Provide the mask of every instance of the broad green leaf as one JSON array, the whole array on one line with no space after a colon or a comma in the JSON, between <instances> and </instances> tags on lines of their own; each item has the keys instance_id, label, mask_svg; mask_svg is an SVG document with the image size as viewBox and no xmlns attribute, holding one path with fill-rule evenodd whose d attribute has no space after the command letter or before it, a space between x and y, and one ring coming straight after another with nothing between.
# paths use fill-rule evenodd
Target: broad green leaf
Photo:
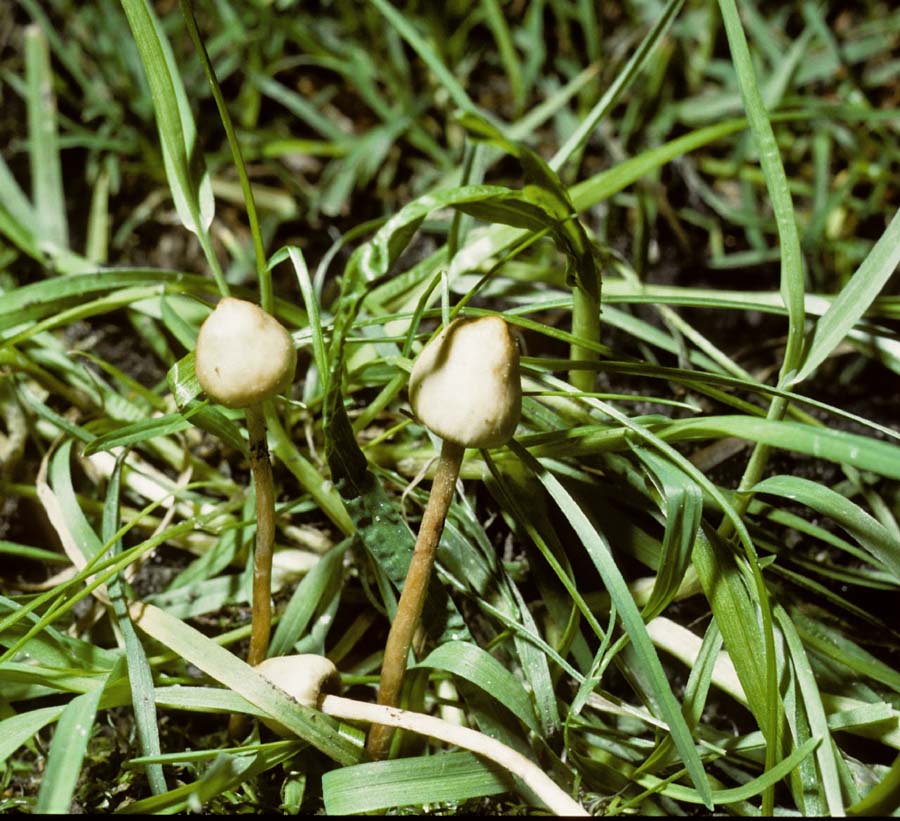
<instances>
[{"instance_id":1,"label":"broad green leaf","mask_svg":"<svg viewBox=\"0 0 900 821\"><path fill-rule=\"evenodd\" d=\"M535 732L539 732L533 706L520 681L492 656L476 645L468 642L451 641L437 647L423 660L415 666L444 670L472 682L511 711L528 727Z\"/></svg>"},{"instance_id":2,"label":"broad green leaf","mask_svg":"<svg viewBox=\"0 0 900 821\"><path fill-rule=\"evenodd\" d=\"M514 790L514 781L499 764L483 760L469 752L453 752L429 756L368 763L330 771L321 778L326 813L330 815L358 814L409 805L419 806L438 801L459 801L484 795L493 795Z\"/></svg>"}]
</instances>

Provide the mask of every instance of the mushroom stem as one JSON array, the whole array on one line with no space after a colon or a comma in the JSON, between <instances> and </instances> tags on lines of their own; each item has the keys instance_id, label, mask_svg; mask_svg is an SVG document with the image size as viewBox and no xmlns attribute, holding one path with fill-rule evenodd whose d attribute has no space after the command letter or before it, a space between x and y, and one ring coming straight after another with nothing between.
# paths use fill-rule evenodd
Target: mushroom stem
<instances>
[{"instance_id":1,"label":"mushroom stem","mask_svg":"<svg viewBox=\"0 0 900 821\"><path fill-rule=\"evenodd\" d=\"M440 538L453 496L465 449L460 445L444 440L429 498L419 530L414 550L394 619L388 635L380 677L378 704L393 707L398 705L413 636L421 614ZM374 760L385 758L393 730L389 725L372 724L367 742L367 750Z\"/></svg>"},{"instance_id":2,"label":"mushroom stem","mask_svg":"<svg viewBox=\"0 0 900 821\"><path fill-rule=\"evenodd\" d=\"M257 522L255 545L252 593L252 621L250 642L247 662L252 666L259 664L267 655L271 629L271 580L274 540L274 487L267 443L265 418L262 404L247 406L246 415L249 438L250 465L255 487Z\"/></svg>"},{"instance_id":3,"label":"mushroom stem","mask_svg":"<svg viewBox=\"0 0 900 821\"><path fill-rule=\"evenodd\" d=\"M274 545L274 487L267 443L266 427L263 404L248 405L245 411L248 429L250 466L255 489L257 526L255 540L251 611L251 633L247 659L249 665L256 666L266 658L271 634L271 579ZM229 733L233 739L245 734L247 726L246 715L234 714L229 723Z\"/></svg>"},{"instance_id":4,"label":"mushroom stem","mask_svg":"<svg viewBox=\"0 0 900 821\"><path fill-rule=\"evenodd\" d=\"M495 762L522 781L553 813L563 816L589 816L588 812L565 792L536 764L521 754L502 743L478 731L455 725L435 717L404 710L391 706L361 702L333 695L324 695L319 701L319 709L326 714L342 719L373 722L372 729L389 726L410 730L471 751Z\"/></svg>"}]
</instances>

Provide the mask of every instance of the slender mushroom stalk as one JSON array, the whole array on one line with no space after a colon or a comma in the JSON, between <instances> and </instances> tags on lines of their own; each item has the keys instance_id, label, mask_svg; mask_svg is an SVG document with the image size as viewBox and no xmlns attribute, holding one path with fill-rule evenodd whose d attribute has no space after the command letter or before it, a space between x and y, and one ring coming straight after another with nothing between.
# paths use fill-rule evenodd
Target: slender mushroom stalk
<instances>
[{"instance_id":1,"label":"slender mushroom stalk","mask_svg":"<svg viewBox=\"0 0 900 821\"><path fill-rule=\"evenodd\" d=\"M255 666L266 657L271 628L271 573L274 538L274 491L267 443L263 402L288 388L293 379L296 362L296 351L287 330L273 317L253 303L229 297L222 299L200 328L195 351L195 370L199 383L210 398L227 407L245 409L249 439L249 458L256 494L257 523L252 594L252 621L248 663Z\"/></svg>"},{"instance_id":2,"label":"slender mushroom stalk","mask_svg":"<svg viewBox=\"0 0 900 821\"><path fill-rule=\"evenodd\" d=\"M584 808L559 787L544 771L528 758L495 739L474 730L456 725L439 718L393 707L352 700L340 696L340 676L335 666L325 657L308 654L265 659L257 668L262 675L298 702L340 719L392 726L415 732L473 752L495 762L522 781L554 814L566 816L589 816ZM277 721L263 719L264 723L280 735L288 737L293 734Z\"/></svg>"},{"instance_id":3,"label":"slender mushroom stalk","mask_svg":"<svg viewBox=\"0 0 900 821\"><path fill-rule=\"evenodd\" d=\"M409 383L410 404L417 418L443 441L435 476L396 613L387 639L379 685L378 704L393 707L398 705L413 636L421 614L440 538L453 495L465 449L499 447L511 437L519 421L521 402L518 347L505 320L497 315L474 319L456 319L424 348L414 364ZM374 723L367 739L367 751L376 760L386 756L393 728Z\"/></svg>"}]
</instances>

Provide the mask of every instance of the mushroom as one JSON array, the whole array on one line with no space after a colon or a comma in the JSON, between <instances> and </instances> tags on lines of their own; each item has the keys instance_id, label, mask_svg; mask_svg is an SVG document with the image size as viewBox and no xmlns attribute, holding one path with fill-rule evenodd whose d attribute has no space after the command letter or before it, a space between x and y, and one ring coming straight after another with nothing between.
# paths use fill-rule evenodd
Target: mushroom
<instances>
[{"instance_id":1,"label":"mushroom","mask_svg":"<svg viewBox=\"0 0 900 821\"><path fill-rule=\"evenodd\" d=\"M296 362L296 352L289 333L275 318L251 302L229 297L222 299L200 327L195 350L195 371L200 385L210 398L226 407L245 409L249 439L249 457L256 493L257 524L252 595L252 620L248 663L255 666L266 657L271 629L271 573L274 538L274 494L263 407L264 401L288 389L293 379Z\"/></svg>"},{"instance_id":2,"label":"mushroom","mask_svg":"<svg viewBox=\"0 0 900 821\"><path fill-rule=\"evenodd\" d=\"M427 715L390 706L357 701L340 696L340 676L334 664L326 658L311 653L265 659L256 669L273 684L300 703L340 719L388 725L419 733L471 751L495 762L522 781L554 814L566 816L589 816L585 809L564 791L534 762L502 743L480 732ZM288 737L293 734L277 721L263 719L264 723L280 735Z\"/></svg>"},{"instance_id":3,"label":"mushroom","mask_svg":"<svg viewBox=\"0 0 900 821\"><path fill-rule=\"evenodd\" d=\"M434 479L395 616L388 635L380 677L378 703L394 707L398 705L410 647L422 609L440 538L466 447L488 448L502 446L512 435L520 418L521 398L518 346L505 319L493 315L474 319L456 319L423 349L413 366L409 384L410 405L417 418L443 441ZM367 743L368 752L374 759L385 758L392 731L388 726L372 725Z\"/></svg>"}]
</instances>

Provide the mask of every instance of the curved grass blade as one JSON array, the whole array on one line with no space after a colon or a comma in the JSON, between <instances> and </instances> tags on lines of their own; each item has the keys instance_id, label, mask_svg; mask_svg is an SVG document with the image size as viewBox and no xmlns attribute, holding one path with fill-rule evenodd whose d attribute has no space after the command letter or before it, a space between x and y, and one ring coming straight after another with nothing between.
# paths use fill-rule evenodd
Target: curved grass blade
<instances>
[{"instance_id":1,"label":"curved grass blade","mask_svg":"<svg viewBox=\"0 0 900 821\"><path fill-rule=\"evenodd\" d=\"M791 381L795 384L807 379L847 335L869 308L900 263L900 210L898 210L882 235L837 297L833 299L827 310L818 320L813 331L800 369Z\"/></svg>"},{"instance_id":2,"label":"curved grass blade","mask_svg":"<svg viewBox=\"0 0 900 821\"><path fill-rule=\"evenodd\" d=\"M735 0L718 0L748 122L759 152L759 159L776 220L781 256L781 293L789 316L788 339L779 381L783 383L788 375L800 366L804 328L804 293L805 287L802 254L789 186L770 119L758 87L751 55L738 12Z\"/></svg>"},{"instance_id":3,"label":"curved grass blade","mask_svg":"<svg viewBox=\"0 0 900 821\"><path fill-rule=\"evenodd\" d=\"M437 647L422 661L415 666L447 671L467 680L479 687L510 710L528 727L536 733L540 733L532 703L524 689L521 682L491 655L476 645L467 642L453 641Z\"/></svg>"},{"instance_id":4,"label":"curved grass blade","mask_svg":"<svg viewBox=\"0 0 900 821\"><path fill-rule=\"evenodd\" d=\"M644 606L642 616L648 621L661 613L674 597L691 562L692 550L702 515L703 498L700 488L673 465L647 449L633 445L633 449L655 477L661 505L665 513L665 531L656 579L650 598Z\"/></svg>"},{"instance_id":5,"label":"curved grass blade","mask_svg":"<svg viewBox=\"0 0 900 821\"><path fill-rule=\"evenodd\" d=\"M766 479L754 486L754 492L771 494L799 502L823 516L831 518L857 539L879 565L884 565L900 583L900 542L894 534L856 504L834 490L802 477L778 475Z\"/></svg>"},{"instance_id":6,"label":"curved grass blade","mask_svg":"<svg viewBox=\"0 0 900 821\"><path fill-rule=\"evenodd\" d=\"M209 241L208 230L214 214L215 205L211 182L199 149L195 124L186 93L170 46L149 3L145 0L121 0L142 62L153 100L166 174L177 212L183 225L197 236L215 277L220 293L227 297L229 289Z\"/></svg>"}]
</instances>

